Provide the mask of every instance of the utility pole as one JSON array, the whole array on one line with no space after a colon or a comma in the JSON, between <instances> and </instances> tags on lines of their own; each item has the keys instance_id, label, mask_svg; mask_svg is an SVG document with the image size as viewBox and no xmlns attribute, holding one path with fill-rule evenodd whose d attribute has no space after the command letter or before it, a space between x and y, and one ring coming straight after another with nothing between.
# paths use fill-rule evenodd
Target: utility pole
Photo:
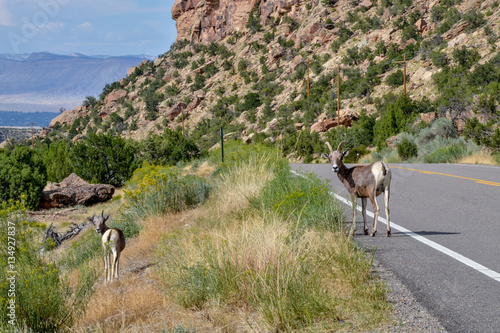
<instances>
[{"instance_id":1,"label":"utility pole","mask_svg":"<svg viewBox=\"0 0 500 333\"><path fill-rule=\"evenodd\" d=\"M222 125L220 130L221 138L221 151L222 163L224 163L224 136L223 129Z\"/></svg>"},{"instance_id":2,"label":"utility pole","mask_svg":"<svg viewBox=\"0 0 500 333\"><path fill-rule=\"evenodd\" d=\"M310 83L309 68L310 60L308 59L306 60L307 70L307 80L308 96L308 109L310 109Z\"/></svg>"},{"instance_id":3,"label":"utility pole","mask_svg":"<svg viewBox=\"0 0 500 333\"><path fill-rule=\"evenodd\" d=\"M340 124L340 65L338 65L337 78L337 126L341 125Z\"/></svg>"},{"instance_id":4,"label":"utility pole","mask_svg":"<svg viewBox=\"0 0 500 333\"><path fill-rule=\"evenodd\" d=\"M406 66L407 68L406 54L404 54L404 60L402 61L396 61L399 63L403 63L404 71L404 95L406 96L407 91L406 88Z\"/></svg>"},{"instance_id":5,"label":"utility pole","mask_svg":"<svg viewBox=\"0 0 500 333\"><path fill-rule=\"evenodd\" d=\"M341 125L340 124L340 65L338 65L337 76L337 126ZM331 79L332 87L334 84L334 79Z\"/></svg>"}]
</instances>

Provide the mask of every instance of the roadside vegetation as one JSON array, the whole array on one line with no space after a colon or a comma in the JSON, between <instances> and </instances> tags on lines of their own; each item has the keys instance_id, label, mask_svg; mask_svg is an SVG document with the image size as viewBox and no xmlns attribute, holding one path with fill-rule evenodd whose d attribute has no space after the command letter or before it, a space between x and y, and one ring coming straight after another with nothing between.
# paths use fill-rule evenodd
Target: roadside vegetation
<instances>
[{"instance_id":1,"label":"roadside vegetation","mask_svg":"<svg viewBox=\"0 0 500 333\"><path fill-rule=\"evenodd\" d=\"M328 186L313 176L291 177L288 162L320 163L326 140L335 147L344 140L350 152L344 161L352 163L382 160L393 163L486 163L500 165L500 59L497 32L487 17L498 17L498 2L487 3L479 10L460 11L462 1L444 0L432 7L429 22L434 27L426 36L414 25L423 16L411 1L373 1L371 9L357 3L345 14L337 11L338 0L321 0L322 29L335 30L329 43L301 43L297 37L305 26L298 16L285 14L262 25L258 3L250 13L246 31L238 31L219 42L206 45L180 40L154 62L144 62L124 79L105 86L100 97L88 96L82 104L81 115L72 122L54 125L32 141L10 141L0 151L0 249L3 258L16 257L16 329L46 332L134 332L143 331L186 332L255 330L280 332L371 331L393 320L384 285L371 271L371 258L345 236L343 211L328 192ZM112 288L103 287L100 239L92 229L59 249L38 248L45 226L28 218L28 211L37 209L47 181L59 182L73 172L90 183L107 183L121 189L112 202L87 209L88 215L105 210L112 215L109 226L122 228L128 243L121 263L122 279ZM405 78L400 64L403 59L433 72L421 97L402 93L405 80L412 85L410 74ZM9 278L7 259L0 262L2 282L0 286L0 330L8 331ZM336 118L337 101L356 116L350 125L317 132L310 129L320 120ZM487 51L461 45L449 46L447 35L460 25L467 36L472 35L487 46ZM359 38L384 29L394 32L389 40L403 42L366 41ZM226 133L225 162L220 163L220 129ZM15 254L9 246L9 222L15 225ZM107 96L119 89L123 91L113 105L105 103ZM300 13L312 14L312 4L302 2ZM342 67L340 75L331 67L333 59L340 59Z\"/></svg>"},{"instance_id":2,"label":"roadside vegetation","mask_svg":"<svg viewBox=\"0 0 500 333\"><path fill-rule=\"evenodd\" d=\"M127 238L127 245L122 257L120 281L114 283L111 288L103 286L99 236L91 229L64 249L37 251L43 226L27 220L21 202L4 205L1 212L2 225L11 220L15 225L20 246L16 251L18 273L16 282L17 326L40 331L111 332L136 332L139 326L156 330L187 332L221 329L235 331L244 328L260 331L314 331L359 329L370 330L393 320L384 285L371 271L371 259L346 236L342 209L329 193L329 186L310 175L305 178L291 176L287 162L277 150L264 147L234 144L227 146L225 163L220 164L220 149L204 160L172 167L145 164L126 182L124 195L114 212L110 226L123 228ZM3 306L8 300L8 284L3 284L0 297ZM6 311L2 310L3 330L8 330ZM7 254L6 242L2 242L2 254Z\"/></svg>"}]
</instances>

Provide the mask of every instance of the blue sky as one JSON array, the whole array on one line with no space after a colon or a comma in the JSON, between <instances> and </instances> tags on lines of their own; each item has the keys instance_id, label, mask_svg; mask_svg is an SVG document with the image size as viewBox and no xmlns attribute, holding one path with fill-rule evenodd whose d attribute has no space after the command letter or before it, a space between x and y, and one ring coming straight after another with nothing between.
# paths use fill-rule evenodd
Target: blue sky
<instances>
[{"instance_id":1,"label":"blue sky","mask_svg":"<svg viewBox=\"0 0 500 333\"><path fill-rule=\"evenodd\" d=\"M52 53L63 54L80 53L88 55L119 55L144 54L156 56L168 51L176 36L175 22L171 17L171 9L175 0L0 0L0 53L26 53L47 51Z\"/></svg>"}]
</instances>

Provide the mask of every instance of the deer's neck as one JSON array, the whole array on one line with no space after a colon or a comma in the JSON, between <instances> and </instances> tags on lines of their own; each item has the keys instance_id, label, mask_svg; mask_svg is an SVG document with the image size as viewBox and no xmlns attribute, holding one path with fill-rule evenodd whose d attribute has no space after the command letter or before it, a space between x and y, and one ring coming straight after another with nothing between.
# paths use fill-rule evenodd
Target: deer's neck
<instances>
[{"instance_id":1,"label":"deer's neck","mask_svg":"<svg viewBox=\"0 0 500 333\"><path fill-rule=\"evenodd\" d=\"M103 224L100 228L100 231L101 235L104 235L105 232L110 229L109 227L104 224L104 226Z\"/></svg>"},{"instance_id":2,"label":"deer's neck","mask_svg":"<svg viewBox=\"0 0 500 333\"><path fill-rule=\"evenodd\" d=\"M341 165L340 163L339 169L337 173L338 176L341 181L344 181L342 180L347 179L350 172L350 169L348 168L342 163Z\"/></svg>"},{"instance_id":3,"label":"deer's neck","mask_svg":"<svg viewBox=\"0 0 500 333\"><path fill-rule=\"evenodd\" d=\"M352 172L354 168L348 168L343 164L341 164L337 173L337 175L339 179L344 185L348 191L352 194L355 189L355 185L352 178Z\"/></svg>"}]
</instances>

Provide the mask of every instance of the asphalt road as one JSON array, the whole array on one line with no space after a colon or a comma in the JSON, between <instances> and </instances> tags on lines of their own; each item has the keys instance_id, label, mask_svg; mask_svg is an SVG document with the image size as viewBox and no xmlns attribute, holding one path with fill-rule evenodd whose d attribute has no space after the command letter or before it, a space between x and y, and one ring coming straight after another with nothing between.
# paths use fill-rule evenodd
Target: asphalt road
<instances>
[{"instance_id":1,"label":"asphalt road","mask_svg":"<svg viewBox=\"0 0 500 333\"><path fill-rule=\"evenodd\" d=\"M451 332L500 332L500 219L498 215L500 207L500 167L475 165L433 164L401 164L390 165L392 173L390 208L392 238L385 237L386 226L379 219L376 238L362 235L362 213L356 213L357 227L355 238L362 246L374 251L376 259L387 269L393 272L412 292L420 303ZM323 179L329 180L335 192L348 199L348 194L329 164L294 164L291 169L305 173L313 172ZM385 218L383 194L377 200L380 208L379 218ZM346 221L352 221L352 209L346 205ZM371 229L373 218L367 216L367 227ZM374 211L368 199L368 211Z\"/></svg>"}]
</instances>

